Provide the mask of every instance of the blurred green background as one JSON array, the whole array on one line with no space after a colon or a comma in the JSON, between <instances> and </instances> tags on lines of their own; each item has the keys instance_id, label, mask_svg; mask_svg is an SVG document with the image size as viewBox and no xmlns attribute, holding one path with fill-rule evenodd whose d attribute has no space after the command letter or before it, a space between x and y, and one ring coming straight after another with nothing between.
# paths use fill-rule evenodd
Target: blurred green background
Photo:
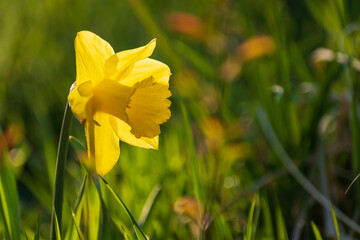
<instances>
[{"instance_id":1,"label":"blurred green background","mask_svg":"<svg viewBox=\"0 0 360 240\"><path fill-rule=\"evenodd\" d=\"M356 181L345 196L345 190L360 171L359 72L359 0L314 0L296 1L274 0L232 0L166 1L144 0L113 1L25 0L1 0L0 5L0 125L3 135L0 144L0 153L7 145L16 176L20 205L21 233L33 238L39 218L41 235L45 240L49 236L56 153L62 118L70 86L75 80L74 40L77 32L83 30L92 31L110 43L116 52L141 46L157 37L157 47L152 57L169 65L172 71L170 80L172 117L162 128L159 151L139 149L121 142L121 156L115 168L105 177L117 191L135 217L139 217L149 196L156 196L148 206L149 213L143 224L144 231L153 239L243 239L250 232L254 234L249 239L313 239L311 221L316 224L324 238L336 236L331 214L314 192L304 186L310 184L356 223L359 219L360 183ZM72 224L70 205L74 205L85 172L70 148L66 176L63 229ZM108 192L104 192L117 240L123 238L119 225L129 229L130 222ZM82 210L82 220L97 219L99 203L89 186L85 200L90 207ZM359 238L359 227L339 220L339 231L345 240ZM85 142L83 126L73 119L72 135ZM82 223L85 238L95 239L97 229L89 229ZM291 170L293 162L301 172L295 173ZM0 225L0 236L4 237L4 228ZM254 199L255 206L253 214L250 207Z\"/></svg>"}]
</instances>

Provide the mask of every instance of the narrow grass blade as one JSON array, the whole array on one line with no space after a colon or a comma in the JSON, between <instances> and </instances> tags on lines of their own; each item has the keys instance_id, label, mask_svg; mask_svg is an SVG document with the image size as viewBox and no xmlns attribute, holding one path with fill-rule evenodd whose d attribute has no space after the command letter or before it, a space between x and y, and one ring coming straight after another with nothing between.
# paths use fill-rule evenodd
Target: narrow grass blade
<instances>
[{"instance_id":1,"label":"narrow grass blade","mask_svg":"<svg viewBox=\"0 0 360 240\"><path fill-rule=\"evenodd\" d=\"M61 239L60 229L58 219L56 213L56 211L53 212L55 212L54 215L54 221L55 229L56 239Z\"/></svg>"},{"instance_id":2,"label":"narrow grass blade","mask_svg":"<svg viewBox=\"0 0 360 240\"><path fill-rule=\"evenodd\" d=\"M85 185L86 183L88 174L86 173L85 175L82 183L80 189L77 199L74 206L74 212L76 213L78 209L79 206L84 194Z\"/></svg>"},{"instance_id":3,"label":"narrow grass blade","mask_svg":"<svg viewBox=\"0 0 360 240\"><path fill-rule=\"evenodd\" d=\"M98 240L99 233L100 231L99 226L100 228L101 214L101 201L99 197L98 191L96 188L95 184L86 184L85 189L84 195L84 199L82 211L83 211L82 215L83 217L84 227L83 231L85 239L94 240Z\"/></svg>"},{"instance_id":4,"label":"narrow grass blade","mask_svg":"<svg viewBox=\"0 0 360 240\"><path fill-rule=\"evenodd\" d=\"M72 136L69 136L69 141L71 146L77 155L78 152L86 151L85 145L82 143L76 138Z\"/></svg>"},{"instance_id":5,"label":"narrow grass blade","mask_svg":"<svg viewBox=\"0 0 360 240\"><path fill-rule=\"evenodd\" d=\"M158 38L159 42L158 46L163 55L167 58L173 66L179 68L182 66L182 63L173 50L173 48L170 44L170 42L167 38L163 31L159 27L159 26L154 19L150 11L142 0L128 0L130 6L139 20L151 36Z\"/></svg>"},{"instance_id":6,"label":"narrow grass blade","mask_svg":"<svg viewBox=\"0 0 360 240\"><path fill-rule=\"evenodd\" d=\"M338 240L340 240L340 233L338 224L335 212L333 207L331 203L330 203L332 215L333 223L334 221L334 226L336 231L337 237Z\"/></svg>"},{"instance_id":7,"label":"narrow grass blade","mask_svg":"<svg viewBox=\"0 0 360 240\"><path fill-rule=\"evenodd\" d=\"M10 223L8 212L3 209L7 207L6 206L4 207L3 205L4 199L3 195L4 196L2 189L0 187L0 197L1 203L0 207L1 213L1 219L3 223L3 226L4 230L0 229L1 230L5 232L6 239L10 239Z\"/></svg>"},{"instance_id":8,"label":"narrow grass blade","mask_svg":"<svg viewBox=\"0 0 360 240\"><path fill-rule=\"evenodd\" d=\"M73 225L74 225L76 230L78 234L79 239L81 240L85 239L84 238L79 226L78 226L75 213L74 212L71 208L70 206L72 219L73 221Z\"/></svg>"},{"instance_id":9,"label":"narrow grass blade","mask_svg":"<svg viewBox=\"0 0 360 240\"><path fill-rule=\"evenodd\" d=\"M1 211L5 223L5 227L6 231L11 239L20 239L20 220L18 200L17 190L15 178L11 169L6 166L1 166L0 173L0 191Z\"/></svg>"},{"instance_id":10,"label":"narrow grass blade","mask_svg":"<svg viewBox=\"0 0 360 240\"><path fill-rule=\"evenodd\" d=\"M359 146L360 144L360 122L358 116L359 116L358 107L358 106L355 94L352 95L351 108L351 114L350 123L351 121L352 146ZM353 168L353 171L354 175L359 173L360 171L360 148L358 147L352 147ZM358 186L356 189L356 199L358 203L360 200L360 189Z\"/></svg>"},{"instance_id":11,"label":"narrow grass blade","mask_svg":"<svg viewBox=\"0 0 360 240\"><path fill-rule=\"evenodd\" d=\"M187 110L183 102L181 102L181 108L184 124L184 130L186 134L186 138L187 146L189 152L191 171L192 181L194 192L196 198L199 203L203 203L203 196L202 196L200 180L199 173L198 160L196 156L195 146L191 129ZM199 210L200 214L202 214L200 209ZM200 207L200 204L198 204L199 206ZM201 220L201 215L200 218Z\"/></svg>"},{"instance_id":12,"label":"narrow grass blade","mask_svg":"<svg viewBox=\"0 0 360 240\"><path fill-rule=\"evenodd\" d=\"M1 218L3 219L5 231L5 235L11 239L17 240L20 239L20 223L19 202L18 198L17 187L15 177L12 169L8 153L6 146L1 150L3 150L0 156L0 208ZM0 142L3 137L0 130Z\"/></svg>"},{"instance_id":13,"label":"narrow grass blade","mask_svg":"<svg viewBox=\"0 0 360 240\"><path fill-rule=\"evenodd\" d=\"M281 209L279 205L277 205L275 215L276 213L276 222L277 234L278 238L276 239L283 240L287 240L288 238L287 234L286 229L285 223L282 214Z\"/></svg>"},{"instance_id":14,"label":"narrow grass blade","mask_svg":"<svg viewBox=\"0 0 360 240\"><path fill-rule=\"evenodd\" d=\"M178 54L182 56L186 59L189 59L193 65L199 69L207 78L212 79L217 75L215 68L209 63L207 58L205 58L183 42L179 41L178 40L175 44L176 47L174 48Z\"/></svg>"},{"instance_id":15,"label":"narrow grass blade","mask_svg":"<svg viewBox=\"0 0 360 240\"><path fill-rule=\"evenodd\" d=\"M252 235L252 240L256 239L255 238L256 233L259 219L260 213L260 207L258 207L255 203L255 209L253 220Z\"/></svg>"},{"instance_id":16,"label":"narrow grass blade","mask_svg":"<svg viewBox=\"0 0 360 240\"><path fill-rule=\"evenodd\" d=\"M234 238L232 235L231 226L232 228L231 223L229 223L224 215L220 215L216 214L214 217L214 223L217 235L212 239L220 239L233 240Z\"/></svg>"},{"instance_id":17,"label":"narrow grass blade","mask_svg":"<svg viewBox=\"0 0 360 240\"><path fill-rule=\"evenodd\" d=\"M351 187L360 176L360 174L358 174L355 178L350 184L346 190L344 194L346 195L348 191L349 191Z\"/></svg>"},{"instance_id":18,"label":"narrow grass blade","mask_svg":"<svg viewBox=\"0 0 360 240\"><path fill-rule=\"evenodd\" d=\"M110 191L116 200L122 207L124 209L128 216L131 220L135 231L138 238L143 240L147 240L146 236L139 225L138 224L133 216L126 206L125 204L120 197L115 191L107 182L106 180L102 178L102 179L106 186Z\"/></svg>"},{"instance_id":19,"label":"narrow grass blade","mask_svg":"<svg viewBox=\"0 0 360 240\"><path fill-rule=\"evenodd\" d=\"M251 240L253 239L252 235L253 229L253 223L254 213L256 201L256 199L254 198L251 205L250 210L248 217L247 227L246 231L245 240Z\"/></svg>"},{"instance_id":20,"label":"narrow grass blade","mask_svg":"<svg viewBox=\"0 0 360 240\"><path fill-rule=\"evenodd\" d=\"M40 238L40 217L38 217L38 220L35 234L34 239L35 240L39 240Z\"/></svg>"},{"instance_id":21,"label":"narrow grass blade","mask_svg":"<svg viewBox=\"0 0 360 240\"><path fill-rule=\"evenodd\" d=\"M133 240L135 240L132 234L131 235L131 230L130 230L127 228L126 227L121 220L120 220L116 217L114 217L112 218L113 222L118 229L123 235L124 239Z\"/></svg>"},{"instance_id":22,"label":"narrow grass blade","mask_svg":"<svg viewBox=\"0 0 360 240\"><path fill-rule=\"evenodd\" d=\"M69 207L71 211L75 216L79 216L79 214L81 214L79 207L82 201L86 184L88 174L86 173L85 175L79 191L76 202L75 201L74 209L72 209L69 203ZM74 239L76 235L75 230L77 231L79 229L75 229L74 231L74 226L78 225L79 220L80 221L79 217L77 218L73 218L74 220L74 224L70 225L67 230L65 239L70 239L68 240Z\"/></svg>"},{"instance_id":23,"label":"narrow grass blade","mask_svg":"<svg viewBox=\"0 0 360 240\"><path fill-rule=\"evenodd\" d=\"M93 182L94 182L99 196L101 205L100 204L101 209L101 213L100 217L99 228L98 239L111 239L111 233L110 226L111 222L110 221L110 217L106 206L104 201L100 185L99 178L97 175L92 175Z\"/></svg>"},{"instance_id":24,"label":"narrow grass blade","mask_svg":"<svg viewBox=\"0 0 360 240\"><path fill-rule=\"evenodd\" d=\"M320 232L317 227L315 223L313 222L311 222L312 227L314 234L316 240L322 240L322 238Z\"/></svg>"},{"instance_id":25,"label":"narrow grass blade","mask_svg":"<svg viewBox=\"0 0 360 240\"><path fill-rule=\"evenodd\" d=\"M57 155L56 166L55 185L53 197L53 208L51 222L51 228L50 239L55 239L55 233L54 235L55 225L54 216L56 215L58 219L58 228L61 229L62 208L63 204L64 184L65 173L65 169L67 154L68 145L72 119L73 115L70 108L69 104L67 102L66 106L62 124L59 142Z\"/></svg>"},{"instance_id":26,"label":"narrow grass blade","mask_svg":"<svg viewBox=\"0 0 360 240\"><path fill-rule=\"evenodd\" d=\"M145 223L151 210L158 195L161 190L161 186L157 185L156 185L152 190L147 199L141 213L139 218L138 221L139 226L143 227Z\"/></svg>"},{"instance_id":27,"label":"narrow grass blade","mask_svg":"<svg viewBox=\"0 0 360 240\"><path fill-rule=\"evenodd\" d=\"M332 210L328 203L328 199L315 188L312 184L300 171L284 149L276 135L264 111L260 107L258 110L257 117L261 127L270 145L279 159L280 159L283 164L289 171L294 178L313 198L327 209ZM333 207L337 215L337 217L347 225L360 234L360 225L359 225L337 208Z\"/></svg>"},{"instance_id":28,"label":"narrow grass blade","mask_svg":"<svg viewBox=\"0 0 360 240\"><path fill-rule=\"evenodd\" d=\"M88 172L88 175L90 175L96 187L97 192L100 200L100 211L101 209L98 230L99 228L98 235L98 239L109 239L111 238L110 221L110 217L103 199L101 189L99 182L98 176ZM85 151L85 146L79 140L72 136L70 136L69 139L71 145L78 159L80 160L81 158L80 154ZM83 181L82 187L80 191L81 194L83 194L85 184ZM79 201L77 200L74 210L76 211Z\"/></svg>"}]
</instances>

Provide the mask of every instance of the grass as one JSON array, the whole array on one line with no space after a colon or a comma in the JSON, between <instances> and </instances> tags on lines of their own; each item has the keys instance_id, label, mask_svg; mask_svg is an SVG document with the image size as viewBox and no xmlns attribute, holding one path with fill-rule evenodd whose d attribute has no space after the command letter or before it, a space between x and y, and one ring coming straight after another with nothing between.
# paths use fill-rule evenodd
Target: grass
<instances>
[{"instance_id":1,"label":"grass","mask_svg":"<svg viewBox=\"0 0 360 240\"><path fill-rule=\"evenodd\" d=\"M57 0L46 2L38 0L19 4L15 1L5 0L0 3L3 13L0 19L0 45L3 49L0 58L0 219L0 238L15 239L49 239L51 227L56 235L68 239L96 239L100 236L116 235L126 239L269 239L359 239L359 180L352 182L359 173L360 152L359 87L359 2L345 0L283 1L238 0L220 1L169 1L161 3L151 0L110 1L106 2ZM84 147L85 139L83 127L75 118L69 128L70 142L74 151L60 150L60 157L67 160L60 176L56 172L57 147L61 129L61 121L69 89L75 78L74 38L77 32L84 29L92 31L108 40L116 51L141 46L157 37L157 47L152 57L168 64L172 71L170 80L172 117L161 129L159 151L136 148L122 142L120 158L114 169L101 180L94 183L76 156ZM64 189L62 200L53 205L53 191L60 193L59 181ZM62 209L54 215L58 217L51 223L53 209ZM68 138L65 134L62 143L67 144Z\"/></svg>"}]
</instances>

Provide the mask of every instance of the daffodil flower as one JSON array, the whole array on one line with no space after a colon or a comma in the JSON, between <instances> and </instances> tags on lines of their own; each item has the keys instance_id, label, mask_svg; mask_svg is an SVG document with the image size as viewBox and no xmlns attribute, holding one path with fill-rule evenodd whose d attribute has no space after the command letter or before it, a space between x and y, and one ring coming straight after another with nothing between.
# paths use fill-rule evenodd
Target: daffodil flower
<instances>
[{"instance_id":1,"label":"daffodil flower","mask_svg":"<svg viewBox=\"0 0 360 240\"><path fill-rule=\"evenodd\" d=\"M87 165L98 174L103 176L111 170L118 160L120 153L119 140L123 141L135 146L154 149L158 149L158 137L160 133L160 125L168 120L171 115L169 108L171 103L168 99L171 95L168 82L171 74L168 65L150 58L156 44L156 39L152 40L145 46L121 52L115 53L110 44L93 33L86 31L82 31L77 34L75 41L76 63L76 78L75 87L70 93L68 98L72 111L77 118L85 120L85 130L88 153Z\"/></svg>"}]
</instances>

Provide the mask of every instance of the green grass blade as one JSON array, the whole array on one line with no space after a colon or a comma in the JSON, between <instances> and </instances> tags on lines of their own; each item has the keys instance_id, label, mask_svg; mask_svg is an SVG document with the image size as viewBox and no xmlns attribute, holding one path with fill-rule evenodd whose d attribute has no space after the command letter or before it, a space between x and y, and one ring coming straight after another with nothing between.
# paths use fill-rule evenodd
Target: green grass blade
<instances>
[{"instance_id":1,"label":"green grass blade","mask_svg":"<svg viewBox=\"0 0 360 240\"><path fill-rule=\"evenodd\" d=\"M360 146L360 122L358 116L359 116L358 111L358 106L355 94L352 95L351 108L351 119L350 117L351 122L352 146ZM360 171L360 148L358 147L353 147L352 149L353 163L353 171L354 175L358 174ZM358 186L356 189L356 196L357 202L360 201L360 191Z\"/></svg>"},{"instance_id":2,"label":"green grass blade","mask_svg":"<svg viewBox=\"0 0 360 240\"><path fill-rule=\"evenodd\" d=\"M315 237L316 240L322 240L322 238L320 232L317 227L315 223L312 221L311 223L312 227Z\"/></svg>"},{"instance_id":3,"label":"green grass blade","mask_svg":"<svg viewBox=\"0 0 360 240\"><path fill-rule=\"evenodd\" d=\"M121 206L124 209L128 216L131 220L136 234L138 238L143 240L147 240L146 236L139 225L138 224L133 216L126 206L125 204L120 197L115 191L108 183L105 179L102 178L102 179L106 186L110 191L116 200Z\"/></svg>"},{"instance_id":4,"label":"green grass blade","mask_svg":"<svg viewBox=\"0 0 360 240\"><path fill-rule=\"evenodd\" d=\"M86 173L82 182L77 198L73 209L72 210L69 203L69 207L72 213L73 213L77 216L82 213L81 212L79 208L79 207L82 201L84 194L88 174ZM70 240L75 238L76 234L74 230L74 225L79 224L77 223L81 220L75 218L76 222L73 223L75 224L70 224L70 225L67 230L66 237L65 239L70 239ZM76 229L75 229L76 231L78 230ZM80 211L80 213L78 212Z\"/></svg>"},{"instance_id":5,"label":"green grass blade","mask_svg":"<svg viewBox=\"0 0 360 240\"><path fill-rule=\"evenodd\" d=\"M138 221L139 226L143 227L145 223L153 206L156 199L158 195L161 190L161 186L157 185L152 189L152 190L147 199L145 203L139 218Z\"/></svg>"},{"instance_id":6,"label":"green grass blade","mask_svg":"<svg viewBox=\"0 0 360 240\"><path fill-rule=\"evenodd\" d=\"M334 226L336 231L337 239L340 240L340 233L338 224L336 215L333 207L331 203L330 203L332 215L333 223L334 221Z\"/></svg>"},{"instance_id":7,"label":"green grass blade","mask_svg":"<svg viewBox=\"0 0 360 240\"><path fill-rule=\"evenodd\" d=\"M207 58L205 58L201 55L196 52L195 50L188 46L183 42L179 41L178 40L175 44L175 48L177 53L187 59L209 79L213 79L217 74L215 69L207 60Z\"/></svg>"},{"instance_id":8,"label":"green grass blade","mask_svg":"<svg viewBox=\"0 0 360 240\"><path fill-rule=\"evenodd\" d=\"M251 205L250 210L248 217L247 227L246 231L245 240L252 240L253 236L252 238L253 227L254 211L255 209L256 199L254 198Z\"/></svg>"},{"instance_id":9,"label":"green grass blade","mask_svg":"<svg viewBox=\"0 0 360 240\"><path fill-rule=\"evenodd\" d=\"M231 223L228 222L225 216L216 214L214 216L214 223L217 235L216 238L214 235L214 239L222 239L231 240L235 238L232 236L231 227Z\"/></svg>"},{"instance_id":10,"label":"green grass blade","mask_svg":"<svg viewBox=\"0 0 360 240\"><path fill-rule=\"evenodd\" d=\"M97 175L93 175L92 173L88 172L88 174L92 176L92 179L96 187L97 192L100 199L100 203L101 213L99 223L98 239L109 239L111 238L110 221L110 217L103 199L101 189ZM84 151L85 151L85 146L79 140L72 136L69 137L70 144L72 147L79 160L80 160L80 156L78 154ZM80 193L84 191L82 186L82 191L81 189ZM75 208L76 206L78 204L75 204ZM83 186L85 186L84 182Z\"/></svg>"},{"instance_id":11,"label":"green grass blade","mask_svg":"<svg viewBox=\"0 0 360 240\"><path fill-rule=\"evenodd\" d=\"M78 152L86 151L85 145L82 143L76 138L72 136L69 136L69 141L71 146L77 155Z\"/></svg>"},{"instance_id":12,"label":"green grass blade","mask_svg":"<svg viewBox=\"0 0 360 240\"><path fill-rule=\"evenodd\" d=\"M273 229L273 221L272 221L270 209L267 196L263 196L260 201L262 212L264 228L264 237L267 239L275 239L275 237Z\"/></svg>"},{"instance_id":13,"label":"green grass blade","mask_svg":"<svg viewBox=\"0 0 360 240\"><path fill-rule=\"evenodd\" d=\"M40 217L38 217L38 220L35 234L34 239L35 240L39 240L40 238Z\"/></svg>"},{"instance_id":14,"label":"green grass blade","mask_svg":"<svg viewBox=\"0 0 360 240\"><path fill-rule=\"evenodd\" d=\"M327 209L331 210L328 203L328 199L315 188L312 184L301 172L289 156L281 144L270 123L264 111L260 107L258 110L257 117L259 121L261 127L270 145L279 159L280 159L283 164L289 171L294 178L313 198ZM346 215L338 208L334 207L334 211L336 212L338 218L347 225L360 234L360 226L354 221Z\"/></svg>"},{"instance_id":15,"label":"green grass blade","mask_svg":"<svg viewBox=\"0 0 360 240\"><path fill-rule=\"evenodd\" d=\"M275 212L276 218L276 224L277 234L278 238L276 239L283 240L287 240L288 238L286 230L285 222L284 221L280 206L277 204Z\"/></svg>"},{"instance_id":16,"label":"green grass blade","mask_svg":"<svg viewBox=\"0 0 360 240\"><path fill-rule=\"evenodd\" d=\"M198 160L196 156L195 145L193 138L193 135L191 129L187 110L183 102L181 102L181 108L184 124L184 128L186 135L187 148L189 152L191 170L192 182L195 196L198 202L200 203L204 202L201 200L203 199L202 195L201 188L199 173ZM201 209L199 209L200 211L200 215L201 213ZM200 208L200 204L198 204L199 206Z\"/></svg>"},{"instance_id":17,"label":"green grass blade","mask_svg":"<svg viewBox=\"0 0 360 240\"><path fill-rule=\"evenodd\" d=\"M5 194L1 183L0 190L0 202L1 202L0 206L1 214L1 218L3 223L3 227L5 232L6 239L10 239L10 222L9 215L7 209L8 209L5 202Z\"/></svg>"},{"instance_id":18,"label":"green grass blade","mask_svg":"<svg viewBox=\"0 0 360 240\"><path fill-rule=\"evenodd\" d=\"M54 211L54 219L55 231L56 239L61 239L61 236L60 229L58 220L55 209Z\"/></svg>"},{"instance_id":19,"label":"green grass blade","mask_svg":"<svg viewBox=\"0 0 360 240\"><path fill-rule=\"evenodd\" d=\"M73 115L70 108L69 104L67 102L66 106L62 124L59 142L57 155L56 166L55 185L53 197L53 209L52 214L50 239L55 239L55 235L54 232L55 228L54 217L56 215L58 219L58 228L61 229L62 209L63 203L64 187L65 169L67 154L68 145L71 126L72 119Z\"/></svg>"},{"instance_id":20,"label":"green grass blade","mask_svg":"<svg viewBox=\"0 0 360 240\"><path fill-rule=\"evenodd\" d=\"M110 224L111 226L110 217L107 208L104 201L100 185L99 178L97 175L92 175L92 179L96 187L100 200L101 205L100 206L101 213L100 217L99 228L98 239L111 239L111 233Z\"/></svg>"},{"instance_id":21,"label":"green grass blade","mask_svg":"<svg viewBox=\"0 0 360 240\"><path fill-rule=\"evenodd\" d=\"M76 220L76 216L74 212L71 208L70 206L72 219L73 221L73 225L74 225L76 230L78 234L79 239L81 240L85 239L84 238L79 226L78 225Z\"/></svg>"},{"instance_id":22,"label":"green grass blade","mask_svg":"<svg viewBox=\"0 0 360 240\"><path fill-rule=\"evenodd\" d=\"M79 193L78 193L76 201L74 205L73 211L75 212L73 213L77 213L79 207L83 198L84 193L87 180L87 178L88 174L86 173L83 179L82 183L80 187Z\"/></svg>"},{"instance_id":23,"label":"green grass blade","mask_svg":"<svg viewBox=\"0 0 360 240\"><path fill-rule=\"evenodd\" d=\"M19 204L18 199L16 181L12 169L9 168L6 163L7 159L4 159L4 165L0 167L0 196L1 210L2 218L4 219L6 235L15 240L20 239L20 223Z\"/></svg>"},{"instance_id":24,"label":"green grass blade","mask_svg":"<svg viewBox=\"0 0 360 240\"><path fill-rule=\"evenodd\" d=\"M83 197L86 183L88 174L86 173L85 175L82 183L80 189L77 199L74 206L74 212L76 213L80 204L81 201Z\"/></svg>"},{"instance_id":25,"label":"green grass blade","mask_svg":"<svg viewBox=\"0 0 360 240\"><path fill-rule=\"evenodd\" d=\"M130 230L127 228L126 227L121 220L120 221L117 217L113 217L112 219L114 224L123 235L124 239L135 240L132 234L131 235L131 230Z\"/></svg>"},{"instance_id":26,"label":"green grass blade","mask_svg":"<svg viewBox=\"0 0 360 240\"><path fill-rule=\"evenodd\" d=\"M174 67L179 68L182 66L182 63L173 50L173 48L170 44L170 42L167 37L156 22L153 17L150 11L146 5L142 0L128 0L130 6L139 20L150 35L157 38L159 43L158 45L160 50L162 53Z\"/></svg>"}]
</instances>

